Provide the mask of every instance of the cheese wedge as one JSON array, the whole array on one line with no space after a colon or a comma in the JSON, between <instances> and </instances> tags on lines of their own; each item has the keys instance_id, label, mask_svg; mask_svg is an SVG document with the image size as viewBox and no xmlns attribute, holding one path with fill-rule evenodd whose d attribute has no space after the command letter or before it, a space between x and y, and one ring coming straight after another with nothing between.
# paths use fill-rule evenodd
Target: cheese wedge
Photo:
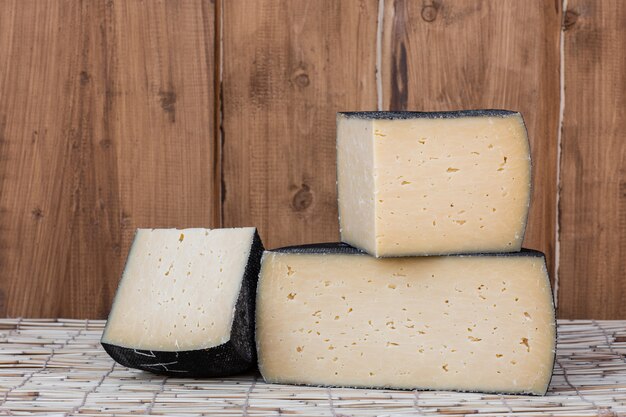
<instances>
[{"instance_id":1,"label":"cheese wedge","mask_svg":"<svg viewBox=\"0 0 626 417\"><path fill-rule=\"evenodd\" d=\"M543 254L535 251L501 254L376 259L346 245L328 244L278 249L264 254L258 287L256 329L259 368L266 382L327 386L449 390L507 393L545 394L551 378L555 352L555 318L550 285Z\"/></svg>"},{"instance_id":2,"label":"cheese wedge","mask_svg":"<svg viewBox=\"0 0 626 417\"><path fill-rule=\"evenodd\" d=\"M409 112L373 112L339 113L337 117L337 158L338 196L341 240L378 257L519 251L524 237L531 191L531 168L529 142L523 120L519 113L500 110L477 110L433 113Z\"/></svg>"},{"instance_id":3,"label":"cheese wedge","mask_svg":"<svg viewBox=\"0 0 626 417\"><path fill-rule=\"evenodd\" d=\"M254 305L256 286L263 246L255 228L217 229L197 229L139 229L136 234L101 341L104 348L114 360L125 366L172 376L222 376L242 372L256 363L254 344Z\"/></svg>"}]
</instances>

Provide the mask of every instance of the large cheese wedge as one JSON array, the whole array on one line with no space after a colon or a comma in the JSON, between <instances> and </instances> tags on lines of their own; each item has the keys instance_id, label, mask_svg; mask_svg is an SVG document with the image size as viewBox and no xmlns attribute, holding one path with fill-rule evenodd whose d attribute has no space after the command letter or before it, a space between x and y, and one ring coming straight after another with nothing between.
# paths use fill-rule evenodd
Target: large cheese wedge
<instances>
[{"instance_id":1,"label":"large cheese wedge","mask_svg":"<svg viewBox=\"0 0 626 417\"><path fill-rule=\"evenodd\" d=\"M409 112L373 112L339 113L337 117L337 160L338 194L341 240L378 257L467 253L519 251L523 240L529 206L531 183L531 169L529 143L523 120L519 113L500 110L477 110L433 113Z\"/></svg>"},{"instance_id":2,"label":"large cheese wedge","mask_svg":"<svg viewBox=\"0 0 626 417\"><path fill-rule=\"evenodd\" d=\"M283 248L263 255L257 298L256 336L260 370L266 382L329 386L451 390L508 393L545 394L551 377L555 352L555 319L550 285L543 254L533 251L501 254L377 259L342 244Z\"/></svg>"},{"instance_id":3,"label":"large cheese wedge","mask_svg":"<svg viewBox=\"0 0 626 417\"><path fill-rule=\"evenodd\" d=\"M256 361L254 342L254 306L256 286L263 247L255 228L217 229L197 229L139 229L136 234L128 258L101 341L104 348L114 360L125 366L178 377L231 375L249 369Z\"/></svg>"}]
</instances>

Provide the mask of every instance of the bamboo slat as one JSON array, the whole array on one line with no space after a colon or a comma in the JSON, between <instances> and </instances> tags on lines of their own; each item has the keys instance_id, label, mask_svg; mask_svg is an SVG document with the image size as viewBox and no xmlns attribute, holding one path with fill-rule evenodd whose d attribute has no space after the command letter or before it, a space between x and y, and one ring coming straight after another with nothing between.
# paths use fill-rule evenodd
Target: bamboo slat
<instances>
[{"instance_id":1,"label":"bamboo slat","mask_svg":"<svg viewBox=\"0 0 626 417\"><path fill-rule=\"evenodd\" d=\"M114 363L100 347L99 340L105 322L100 320L32 319L0 319L0 415L14 415L103 416L179 415L184 416L217 415L276 416L280 415L313 416L436 415L459 416L469 415L492 416L510 415L531 416L626 416L626 321L559 321L557 359L549 394L543 397L445 392L441 391L408 391L307 387L265 384L257 373L221 379L187 379L167 378L123 367Z\"/></svg>"}]
</instances>

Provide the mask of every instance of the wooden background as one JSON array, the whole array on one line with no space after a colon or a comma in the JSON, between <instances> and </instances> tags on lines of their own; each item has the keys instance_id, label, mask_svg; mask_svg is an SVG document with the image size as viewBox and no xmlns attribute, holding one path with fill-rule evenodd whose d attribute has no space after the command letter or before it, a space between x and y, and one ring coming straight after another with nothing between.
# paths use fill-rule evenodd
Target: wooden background
<instances>
[{"instance_id":1,"label":"wooden background","mask_svg":"<svg viewBox=\"0 0 626 417\"><path fill-rule=\"evenodd\" d=\"M546 251L555 286L560 318L626 319L626 5L618 0L480 0L221 0L153 1L84 0L0 0L0 316L106 318L135 227L258 226L267 247L338 239L335 182L335 112L350 110L444 110L466 108L503 108L521 111L526 120L532 145L534 185L530 222L525 246Z\"/></svg>"}]
</instances>

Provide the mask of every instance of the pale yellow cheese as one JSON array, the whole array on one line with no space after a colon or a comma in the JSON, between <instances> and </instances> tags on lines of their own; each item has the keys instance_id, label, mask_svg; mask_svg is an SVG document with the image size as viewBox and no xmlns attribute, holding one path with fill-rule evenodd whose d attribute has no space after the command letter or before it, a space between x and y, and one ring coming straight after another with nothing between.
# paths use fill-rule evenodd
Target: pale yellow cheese
<instances>
[{"instance_id":1,"label":"pale yellow cheese","mask_svg":"<svg viewBox=\"0 0 626 417\"><path fill-rule=\"evenodd\" d=\"M104 343L124 347L160 351L175 351L196 350L222 345L230 340L236 305L253 242L255 228L214 229L138 229L134 239L102 339Z\"/></svg>"},{"instance_id":2,"label":"pale yellow cheese","mask_svg":"<svg viewBox=\"0 0 626 417\"><path fill-rule=\"evenodd\" d=\"M383 387L544 394L551 377L555 348L555 320L549 281L543 256L513 254L501 256L487 255L378 259L366 255L334 254L309 254L266 252L263 258L257 297L257 347L260 371L267 382L297 384L357 387Z\"/></svg>"},{"instance_id":3,"label":"pale yellow cheese","mask_svg":"<svg viewBox=\"0 0 626 417\"><path fill-rule=\"evenodd\" d=\"M525 126L519 113L486 111L438 114L378 112L340 113L337 119L337 159L338 193L341 240L378 257L439 254L519 251L523 240L529 206L531 177L530 152Z\"/></svg>"}]
</instances>

